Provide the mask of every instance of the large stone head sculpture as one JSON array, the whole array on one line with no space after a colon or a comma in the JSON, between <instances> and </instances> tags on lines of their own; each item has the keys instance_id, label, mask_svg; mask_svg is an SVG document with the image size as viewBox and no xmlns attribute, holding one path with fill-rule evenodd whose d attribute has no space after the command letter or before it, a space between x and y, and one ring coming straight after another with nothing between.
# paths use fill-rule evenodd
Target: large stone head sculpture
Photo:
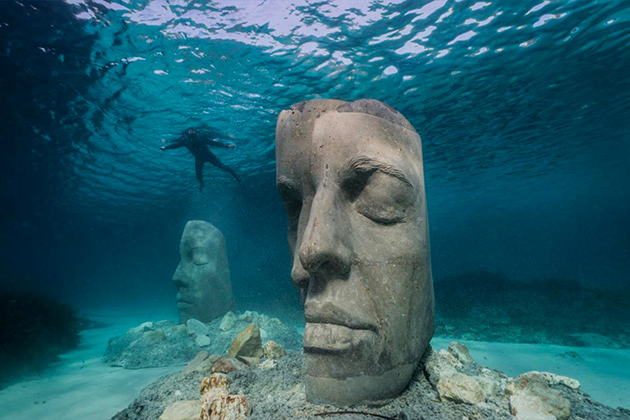
<instances>
[{"instance_id":1,"label":"large stone head sculpture","mask_svg":"<svg viewBox=\"0 0 630 420\"><path fill-rule=\"evenodd\" d=\"M306 356L306 394L310 402L338 405L381 402L398 395L408 383L434 332L434 311L427 214L420 137L406 119L394 109L376 100L361 100L349 103L335 100L313 100L297 104L280 114L276 131L277 187L288 216L288 240L293 262L291 277L300 292L304 305L306 321L303 344Z\"/></svg>"},{"instance_id":2,"label":"large stone head sculpture","mask_svg":"<svg viewBox=\"0 0 630 420\"><path fill-rule=\"evenodd\" d=\"M224 314L232 308L234 303L233 298L224 236L216 227L205 221L194 220L188 222L185 227L181 238L180 247L181 261L173 276L173 281L178 290L177 301L180 317L180 322L184 323L191 318L195 318L203 322L208 322Z\"/></svg>"}]
</instances>

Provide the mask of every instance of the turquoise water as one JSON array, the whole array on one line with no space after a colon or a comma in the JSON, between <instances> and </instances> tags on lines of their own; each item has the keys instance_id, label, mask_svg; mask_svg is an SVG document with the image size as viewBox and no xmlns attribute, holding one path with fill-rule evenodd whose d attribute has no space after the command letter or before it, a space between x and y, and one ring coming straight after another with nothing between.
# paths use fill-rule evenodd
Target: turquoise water
<instances>
[{"instance_id":1,"label":"turquoise water","mask_svg":"<svg viewBox=\"0 0 630 420\"><path fill-rule=\"evenodd\" d=\"M551 289L536 314L554 313L554 305L565 305L564 296L588 319L608 319L605 301L624 307L608 291L630 290L630 48L630 4L622 1L320 1L61 0L57 1L5 1L0 8L0 117L2 121L0 278L2 291L34 291L57 297L85 312L122 307L151 315L175 310L175 289L170 280L179 261L178 241L187 219L204 219L216 225L226 236L235 297L242 308L273 307L281 314L299 313L298 296L291 283L284 213L275 190L274 131L278 113L297 102L317 98L382 100L404 114L422 136L436 290L449 279L481 272L506 279L508 297L520 296L522 283L539 285L529 291ZM188 127L210 128L235 144L235 149L215 149L217 156L244 179L240 184L219 169L206 165L204 192L198 192L192 157L184 149L162 153L159 147L177 138ZM519 307L505 322L526 330L534 321ZM617 316L607 333L625 346L630 344ZM605 292L574 292L574 286ZM572 284L568 296L557 284ZM483 303L483 288L474 298Z\"/></svg>"}]
</instances>

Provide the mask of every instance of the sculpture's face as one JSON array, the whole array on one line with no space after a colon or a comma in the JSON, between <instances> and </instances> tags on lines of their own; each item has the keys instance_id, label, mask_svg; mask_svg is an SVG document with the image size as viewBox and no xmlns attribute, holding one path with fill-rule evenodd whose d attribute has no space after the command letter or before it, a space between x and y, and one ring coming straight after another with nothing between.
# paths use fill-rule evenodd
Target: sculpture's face
<instances>
[{"instance_id":1,"label":"sculpture's face","mask_svg":"<svg viewBox=\"0 0 630 420\"><path fill-rule=\"evenodd\" d=\"M306 322L304 336L307 376L307 396L311 401L341 405L381 400L395 396L406 386L433 333L433 294L430 268L428 234L420 138L415 132L371 115L353 112L341 113L333 110L338 101L318 101L309 112L309 102L303 112L285 111L280 115L277 131L277 185L288 215L288 240L293 259L292 280L299 289L304 303Z\"/></svg>"},{"instance_id":2,"label":"sculpture's face","mask_svg":"<svg viewBox=\"0 0 630 420\"><path fill-rule=\"evenodd\" d=\"M191 221L186 224L181 240L180 247L181 261L174 274L173 281L178 289L177 302L181 322L185 322L191 318L195 318L203 322L207 322L227 312L226 306L231 306L231 288L223 238L219 231L210 224L202 221Z\"/></svg>"}]
</instances>

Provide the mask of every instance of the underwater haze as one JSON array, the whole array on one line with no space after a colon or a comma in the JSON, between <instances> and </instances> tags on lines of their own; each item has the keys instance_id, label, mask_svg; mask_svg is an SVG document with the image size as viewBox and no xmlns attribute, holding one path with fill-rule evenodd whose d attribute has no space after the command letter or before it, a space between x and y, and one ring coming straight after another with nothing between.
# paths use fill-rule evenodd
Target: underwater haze
<instances>
[{"instance_id":1,"label":"underwater haze","mask_svg":"<svg viewBox=\"0 0 630 420\"><path fill-rule=\"evenodd\" d=\"M630 288L630 48L630 5L622 1L338 1L299 1L69 0L65 1L4 1L0 10L2 109L2 248L0 258L3 288L41 290L77 304L152 301L168 304L175 291L169 280L178 262L178 240L186 220L198 218L212 222L225 234L236 297L248 300L264 300L280 294L290 300L296 297L289 279L290 261L286 243L285 217L275 190L274 132L277 114L297 102L314 98L379 99L403 113L422 136L434 279L480 271L499 273L514 281L535 282L554 277L598 289ZM178 137L187 127L206 127L235 143L237 148L216 150L218 157L244 179L239 185L229 175L208 164L205 169L206 189L199 194L192 156L183 149L163 153L158 148Z\"/></svg>"},{"instance_id":2,"label":"underwater haze","mask_svg":"<svg viewBox=\"0 0 630 420\"><path fill-rule=\"evenodd\" d=\"M546 323L532 316L559 313L570 320L575 313L606 324L606 334L622 347L630 346L626 305L630 286L630 2L615 0L506 1L440 0L428 1L330 0L94 0L4 1L0 5L0 203L0 292L41 293L76 307L82 312L122 308L149 316L162 310L176 316L175 289L171 279L179 261L179 241L187 220L208 220L225 235L236 306L246 309L274 307L279 311L300 311L299 295L291 282L286 217L275 186L275 126L279 112L298 102L318 98L352 101L364 98L379 99L404 114L422 138L439 333L458 337L471 331L464 321L454 328L450 321L467 314L477 321L468 298L502 304L497 291L524 293L524 302L544 290L550 291L534 306L510 309L509 326L525 329ZM237 147L211 150L242 179L241 183L211 164L204 168L205 189L199 191L193 156L185 149L160 151L190 127L211 131ZM489 327L471 338L502 341L521 340ZM563 333L583 332L577 322L562 325ZM459 295L443 292L454 284L468 284Z\"/></svg>"},{"instance_id":3,"label":"underwater haze","mask_svg":"<svg viewBox=\"0 0 630 420\"><path fill-rule=\"evenodd\" d=\"M378 99L404 114L422 138L436 311L434 348L454 339L466 341L474 358L513 377L527 370L549 370L581 380L584 391L606 405L630 407L630 180L630 5L627 1L559 0L510 1L438 0L431 1L193 0L9 0L0 2L0 399L2 419L107 419L130 404L143 387L192 358L203 344L189 334L169 344L176 360L163 361L153 339L179 331L174 273L180 261L180 238L188 220L206 220L218 228L225 237L233 295L240 314L235 329L216 333L207 350L222 353L250 317L246 310L280 318L290 361L300 356L304 317L297 289L292 283L286 216L276 188L275 125L280 112L299 102L314 99ZM184 148L161 151L192 127L235 146L211 150L236 176L208 163L203 170L204 188L200 192L193 156ZM198 399L196 381L188 398Z\"/></svg>"}]
</instances>

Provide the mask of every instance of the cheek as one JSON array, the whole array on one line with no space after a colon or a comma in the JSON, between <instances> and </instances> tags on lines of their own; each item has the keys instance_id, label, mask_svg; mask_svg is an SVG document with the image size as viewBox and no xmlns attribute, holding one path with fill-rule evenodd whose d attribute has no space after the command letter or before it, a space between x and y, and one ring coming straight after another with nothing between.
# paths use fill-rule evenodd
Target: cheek
<instances>
[{"instance_id":1,"label":"cheek","mask_svg":"<svg viewBox=\"0 0 630 420\"><path fill-rule=\"evenodd\" d=\"M379 319L383 320L383 325L390 326L399 322L399 319L407 319L413 302L414 301L417 288L414 279L414 271L412 267L408 265L398 264L381 264L361 265L354 268L356 274L359 278L371 300L375 311Z\"/></svg>"},{"instance_id":2,"label":"cheek","mask_svg":"<svg viewBox=\"0 0 630 420\"><path fill-rule=\"evenodd\" d=\"M379 225L360 215L354 213L351 218L354 254L357 263L386 263L416 266L420 257L422 258L424 238L421 227L414 223L402 223L394 225Z\"/></svg>"}]
</instances>

